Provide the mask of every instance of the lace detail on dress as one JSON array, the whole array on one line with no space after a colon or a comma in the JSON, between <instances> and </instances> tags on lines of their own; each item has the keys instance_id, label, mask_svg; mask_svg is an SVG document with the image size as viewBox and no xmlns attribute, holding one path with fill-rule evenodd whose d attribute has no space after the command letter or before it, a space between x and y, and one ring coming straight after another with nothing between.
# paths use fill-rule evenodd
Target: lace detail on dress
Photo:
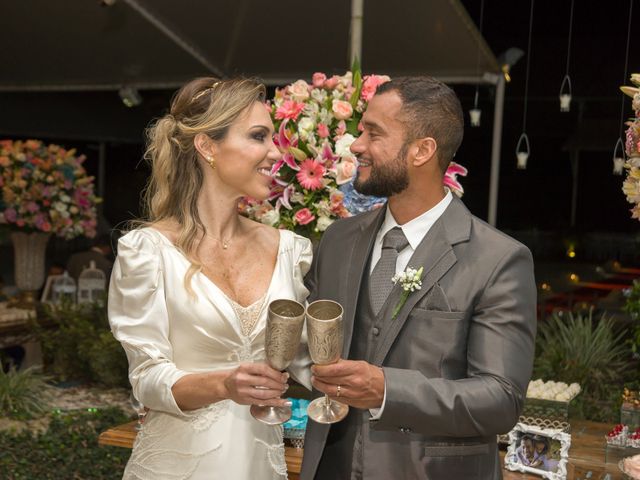
<instances>
[{"instance_id":1,"label":"lace detail on dress","mask_svg":"<svg viewBox=\"0 0 640 480\"><path fill-rule=\"evenodd\" d=\"M174 449L158 448L158 442L164 439L165 434L162 430L143 428L137 435L131 456L123 474L123 480L154 480L160 478L170 480L185 480L191 478L203 457L213 452L221 447L221 443L207 450L195 453L191 451L181 451Z\"/></svg>"},{"instance_id":2,"label":"lace detail on dress","mask_svg":"<svg viewBox=\"0 0 640 480\"><path fill-rule=\"evenodd\" d=\"M284 452L284 443L274 444L276 445L271 445L260 439L256 438L255 441L263 445L267 450L267 457L271 466L276 473L277 474L282 476L287 477L287 467Z\"/></svg>"},{"instance_id":3,"label":"lace detail on dress","mask_svg":"<svg viewBox=\"0 0 640 480\"><path fill-rule=\"evenodd\" d=\"M192 428L197 431L203 431L209 429L213 423L214 423L227 412L230 400L222 400L202 409L195 415L190 418L190 423Z\"/></svg>"},{"instance_id":4,"label":"lace detail on dress","mask_svg":"<svg viewBox=\"0 0 640 480\"><path fill-rule=\"evenodd\" d=\"M239 304L229 297L229 301L237 317L240 321L241 331L244 336L249 336L253 331L258 321L267 297L267 292L257 301L246 307Z\"/></svg>"}]
</instances>

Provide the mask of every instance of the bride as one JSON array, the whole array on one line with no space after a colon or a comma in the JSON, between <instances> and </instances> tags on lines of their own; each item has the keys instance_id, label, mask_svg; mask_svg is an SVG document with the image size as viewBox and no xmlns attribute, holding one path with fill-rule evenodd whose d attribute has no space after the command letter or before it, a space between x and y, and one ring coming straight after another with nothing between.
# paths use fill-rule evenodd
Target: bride
<instances>
[{"instance_id":1,"label":"bride","mask_svg":"<svg viewBox=\"0 0 640 480\"><path fill-rule=\"evenodd\" d=\"M217 81L213 78L199 78L185 85L174 97L170 112L149 128L146 158L150 161L152 172L145 198L147 221L120 239L109 291L109 319L114 336L121 342L129 360L129 377L135 396L150 410L136 440L124 474L124 479L271 479L287 477L281 426L269 426L254 419L248 411L251 404L281 406L288 403L281 397L287 386L288 374L274 370L265 363L264 342L267 307L271 300L286 298L304 302L308 292L302 281L312 259L310 241L289 231L279 230L252 221L238 215L238 201L244 196L267 199L272 181L269 170L281 155L272 140L273 126L265 104L265 86L248 79ZM309 386L308 359L302 348L289 370L297 381Z\"/></svg>"}]
</instances>

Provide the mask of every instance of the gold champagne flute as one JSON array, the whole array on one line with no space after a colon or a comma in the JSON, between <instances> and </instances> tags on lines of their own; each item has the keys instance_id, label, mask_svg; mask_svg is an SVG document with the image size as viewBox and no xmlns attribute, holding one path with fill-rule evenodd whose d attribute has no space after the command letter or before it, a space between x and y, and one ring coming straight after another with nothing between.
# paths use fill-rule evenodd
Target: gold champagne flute
<instances>
[{"instance_id":1,"label":"gold champagne flute","mask_svg":"<svg viewBox=\"0 0 640 480\"><path fill-rule=\"evenodd\" d=\"M342 324L343 308L339 303L329 300L318 300L308 305L306 312L307 328L309 350L312 361L318 365L325 365L337 362L340 358L343 345L343 329ZM330 424L340 421L347 415L349 407L337 401L331 399L325 394L325 396L317 398L311 402L307 410L308 416L317 423Z\"/></svg>"},{"instance_id":2,"label":"gold champagne flute","mask_svg":"<svg viewBox=\"0 0 640 480\"><path fill-rule=\"evenodd\" d=\"M294 300L280 299L269 303L267 321L265 333L265 351L267 362L274 369L284 372L296 355L299 345L304 322L304 306ZM262 422L271 425L282 424L291 418L292 412L290 407L278 407L258 405L251 405L250 412L253 417Z\"/></svg>"}]
</instances>

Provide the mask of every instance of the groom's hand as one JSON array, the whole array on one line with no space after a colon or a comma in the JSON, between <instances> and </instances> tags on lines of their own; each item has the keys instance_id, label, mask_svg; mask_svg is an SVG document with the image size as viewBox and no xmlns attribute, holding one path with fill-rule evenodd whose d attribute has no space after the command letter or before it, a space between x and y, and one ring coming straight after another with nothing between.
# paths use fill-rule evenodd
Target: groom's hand
<instances>
[{"instance_id":1,"label":"groom's hand","mask_svg":"<svg viewBox=\"0 0 640 480\"><path fill-rule=\"evenodd\" d=\"M341 360L336 363L328 365L312 365L312 385L320 391L341 402L354 407L364 409L380 408L383 402L385 386L383 370L379 367L370 364L364 361Z\"/></svg>"}]
</instances>

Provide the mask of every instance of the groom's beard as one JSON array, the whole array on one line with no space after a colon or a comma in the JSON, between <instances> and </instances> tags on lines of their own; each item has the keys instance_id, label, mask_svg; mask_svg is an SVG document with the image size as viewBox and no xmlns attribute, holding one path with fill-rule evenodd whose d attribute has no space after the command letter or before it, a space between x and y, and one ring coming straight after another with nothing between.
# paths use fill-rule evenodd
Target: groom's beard
<instances>
[{"instance_id":1,"label":"groom's beard","mask_svg":"<svg viewBox=\"0 0 640 480\"><path fill-rule=\"evenodd\" d=\"M369 178L365 181L361 180L359 174L354 181L354 187L360 194L381 197L389 197L405 190L409 184L408 169L406 163L406 157L409 145L406 142L400 149L395 159L389 162L371 163Z\"/></svg>"}]
</instances>

